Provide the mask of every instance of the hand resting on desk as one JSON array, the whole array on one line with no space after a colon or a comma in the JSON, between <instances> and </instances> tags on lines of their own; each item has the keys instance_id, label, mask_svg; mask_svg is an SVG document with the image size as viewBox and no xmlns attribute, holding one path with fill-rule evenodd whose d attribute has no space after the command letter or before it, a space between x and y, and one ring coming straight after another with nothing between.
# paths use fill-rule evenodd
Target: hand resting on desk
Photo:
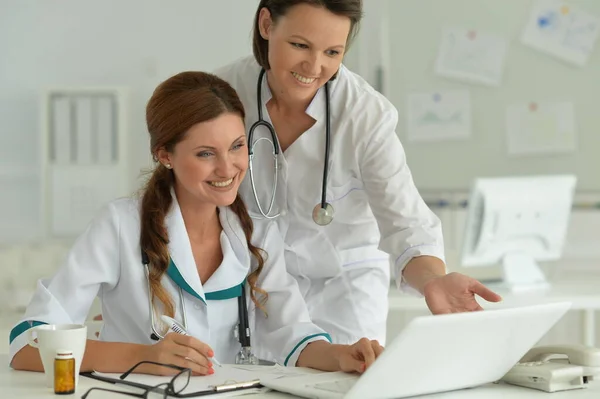
<instances>
[{"instance_id":1,"label":"hand resting on desk","mask_svg":"<svg viewBox=\"0 0 600 399\"><path fill-rule=\"evenodd\" d=\"M338 371L363 373L375 360L383 351L384 348L375 340L370 340L366 338L362 338L353 345L346 345L334 344L324 341L318 341L312 342L306 346L299 356L296 366L313 368L325 371Z\"/></svg>"}]
</instances>

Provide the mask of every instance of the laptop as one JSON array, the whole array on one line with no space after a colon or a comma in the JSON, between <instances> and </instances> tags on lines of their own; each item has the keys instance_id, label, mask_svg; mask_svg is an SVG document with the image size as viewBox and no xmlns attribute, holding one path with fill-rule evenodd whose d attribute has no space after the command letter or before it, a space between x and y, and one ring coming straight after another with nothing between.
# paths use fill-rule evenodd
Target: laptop
<instances>
[{"instance_id":1,"label":"laptop","mask_svg":"<svg viewBox=\"0 0 600 399\"><path fill-rule=\"evenodd\" d=\"M572 307L570 302L555 303L466 313L416 317L397 335L380 356L362 375L332 372L266 379L262 379L261 383L268 388L302 397L320 399L338 398L353 399L377 399L400 398L472 387L500 380L549 330Z\"/></svg>"}]
</instances>

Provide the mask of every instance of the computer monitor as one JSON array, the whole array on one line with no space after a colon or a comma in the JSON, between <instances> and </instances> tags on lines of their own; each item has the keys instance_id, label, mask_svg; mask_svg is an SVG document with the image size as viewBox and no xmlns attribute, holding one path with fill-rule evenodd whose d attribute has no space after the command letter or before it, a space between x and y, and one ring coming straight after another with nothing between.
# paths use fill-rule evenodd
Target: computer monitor
<instances>
[{"instance_id":1,"label":"computer monitor","mask_svg":"<svg viewBox=\"0 0 600 399\"><path fill-rule=\"evenodd\" d=\"M537 262L555 260L561 258L571 211L574 192L576 185L576 177L571 175L553 175L551 176L534 176L491 178L479 178L475 180L469 197L461 261L463 267L482 267L501 264L503 272L502 287L513 291L549 288L549 284Z\"/></svg>"}]
</instances>

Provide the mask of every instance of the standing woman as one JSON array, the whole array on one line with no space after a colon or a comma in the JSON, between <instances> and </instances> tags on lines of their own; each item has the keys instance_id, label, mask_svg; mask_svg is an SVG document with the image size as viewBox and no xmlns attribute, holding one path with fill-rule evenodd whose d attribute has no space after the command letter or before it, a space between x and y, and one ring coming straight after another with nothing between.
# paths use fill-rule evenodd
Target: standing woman
<instances>
[{"instance_id":1,"label":"standing woman","mask_svg":"<svg viewBox=\"0 0 600 399\"><path fill-rule=\"evenodd\" d=\"M390 265L399 288L423 295L432 313L443 313L478 310L475 293L492 302L501 298L472 278L456 273L446 273L440 220L428 208L417 191L407 164L403 148L396 134L397 111L392 104L359 76L348 70L342 63L345 52L358 27L362 14L362 0L261 0L255 16L253 47L254 56L239 60L218 70L216 74L228 81L237 91L247 112L246 124L251 162L250 173L239 189L253 218L277 220L285 241L285 257L288 270L298 282L313 321L330 334L336 343L352 343L362 335L385 343Z\"/></svg>"}]
</instances>

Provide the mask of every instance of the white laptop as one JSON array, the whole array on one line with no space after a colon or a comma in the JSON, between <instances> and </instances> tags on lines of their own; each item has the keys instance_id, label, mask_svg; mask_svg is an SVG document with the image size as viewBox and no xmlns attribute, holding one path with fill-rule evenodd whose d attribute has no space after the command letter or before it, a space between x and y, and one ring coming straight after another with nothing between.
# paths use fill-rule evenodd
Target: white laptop
<instances>
[{"instance_id":1,"label":"white laptop","mask_svg":"<svg viewBox=\"0 0 600 399\"><path fill-rule=\"evenodd\" d=\"M520 360L571 307L571 303L558 303L465 313L418 317L412 320L384 351L372 366L361 376L339 372L303 375L260 380L263 385L272 389L308 398L384 399L399 398L472 387L499 380Z\"/></svg>"}]
</instances>

